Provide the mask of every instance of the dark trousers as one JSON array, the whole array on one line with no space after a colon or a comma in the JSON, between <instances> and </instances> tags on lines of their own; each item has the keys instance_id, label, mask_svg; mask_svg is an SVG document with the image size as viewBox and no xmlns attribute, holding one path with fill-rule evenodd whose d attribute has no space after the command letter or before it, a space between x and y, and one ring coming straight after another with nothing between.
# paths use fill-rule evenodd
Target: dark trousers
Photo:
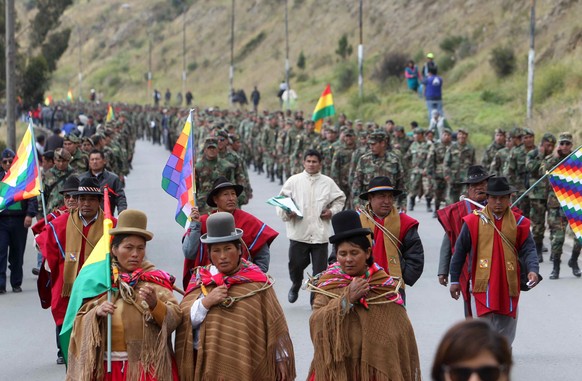
<instances>
[{"instance_id":1,"label":"dark trousers","mask_svg":"<svg viewBox=\"0 0 582 381\"><path fill-rule=\"evenodd\" d=\"M313 275L319 274L327 268L328 247L328 243L316 244L311 244L290 240L289 251L289 272L293 287L297 290L299 289L303 280L303 272L311 262L313 270Z\"/></svg>"},{"instance_id":2,"label":"dark trousers","mask_svg":"<svg viewBox=\"0 0 582 381\"><path fill-rule=\"evenodd\" d=\"M6 276L7 264L9 264L10 274L10 283L12 287L21 287L23 279L23 260L26 244L28 229L24 227L24 216L2 216L0 219L0 289L6 289Z\"/></svg>"},{"instance_id":3,"label":"dark trousers","mask_svg":"<svg viewBox=\"0 0 582 381\"><path fill-rule=\"evenodd\" d=\"M56 340L58 352L57 355L58 357L62 357L63 355L63 353L61 347L59 336L61 332L62 328L62 325L57 325L56 328Z\"/></svg>"}]
</instances>

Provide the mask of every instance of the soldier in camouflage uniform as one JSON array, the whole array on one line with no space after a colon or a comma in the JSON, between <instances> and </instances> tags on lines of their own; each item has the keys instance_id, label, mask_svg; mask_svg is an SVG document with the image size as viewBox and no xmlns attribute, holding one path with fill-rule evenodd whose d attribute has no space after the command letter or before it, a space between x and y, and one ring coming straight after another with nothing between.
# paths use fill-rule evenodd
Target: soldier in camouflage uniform
<instances>
[{"instance_id":1,"label":"soldier in camouflage uniform","mask_svg":"<svg viewBox=\"0 0 582 381\"><path fill-rule=\"evenodd\" d=\"M410 165L408 192L409 197L408 210L413 212L417 196L419 199L424 195L427 202L427 211L432 213L431 203L432 199L432 195L428 193L428 189L423 182L423 178L427 176L427 159L430 147L424 137L424 129L418 127L413 130L414 136L414 140L404 156L404 158Z\"/></svg>"},{"instance_id":2,"label":"soldier in camouflage uniform","mask_svg":"<svg viewBox=\"0 0 582 381\"><path fill-rule=\"evenodd\" d=\"M259 116L253 126L251 132L251 147L253 155L253 161L255 170L258 174L262 174L264 172L263 163L263 155L262 148L260 144L260 139L264 125L264 118L261 116Z\"/></svg>"},{"instance_id":3,"label":"soldier in camouflage uniform","mask_svg":"<svg viewBox=\"0 0 582 381\"><path fill-rule=\"evenodd\" d=\"M285 149L289 132L292 127L294 122L291 118L287 118L284 124L284 128L280 130L278 134L276 143L277 165L277 175L279 179L279 185L283 185L283 180L289 178L291 175L291 171L289 157L289 153L285 151Z\"/></svg>"},{"instance_id":4,"label":"soldier in camouflage uniform","mask_svg":"<svg viewBox=\"0 0 582 381\"><path fill-rule=\"evenodd\" d=\"M235 165L218 156L218 139L209 136L205 141L202 155L195 165L196 179L196 201L200 213L206 213L211 212L213 208L206 204L206 200L208 195L213 188L214 180L222 175L230 182L235 183L234 176Z\"/></svg>"},{"instance_id":5,"label":"soldier in camouflage uniform","mask_svg":"<svg viewBox=\"0 0 582 381\"><path fill-rule=\"evenodd\" d=\"M548 199L547 203L548 213L548 223L550 231L551 251L551 259L553 262L553 269L550 275L550 279L559 279L561 257L567 228L569 224L560 203L555 194L547 177L545 181L548 191ZM557 151L553 154L547 156L541 166L539 175L543 176L545 172L550 170L562 160L568 156L572 151L572 134L568 132L562 132L559 136L558 140L559 144Z\"/></svg>"},{"instance_id":6,"label":"soldier in camouflage uniform","mask_svg":"<svg viewBox=\"0 0 582 381\"><path fill-rule=\"evenodd\" d=\"M433 218L437 218L437 212L442 204L446 204L446 198L447 184L445 179L444 164L444 160L446 152L452 143L452 132L449 128L444 128L440 140L436 142L430 147L427 162L426 170L429 178L433 184L435 207L433 214Z\"/></svg>"},{"instance_id":7,"label":"soldier in camouflage uniform","mask_svg":"<svg viewBox=\"0 0 582 381\"><path fill-rule=\"evenodd\" d=\"M400 151L402 155L406 154L412 142L409 137L405 133L404 126L395 126L393 129L393 148Z\"/></svg>"},{"instance_id":8,"label":"soldier in camouflage uniform","mask_svg":"<svg viewBox=\"0 0 582 381\"><path fill-rule=\"evenodd\" d=\"M467 177L467 172L470 166L475 165L475 150L473 146L467 142L468 136L468 131L464 129L459 129L457 133L457 141L452 143L445 155L444 165L445 175L446 173L445 179L447 182L447 200L448 204L452 204L458 201L462 191L463 191L463 182Z\"/></svg>"},{"instance_id":9,"label":"soldier in camouflage uniform","mask_svg":"<svg viewBox=\"0 0 582 381\"><path fill-rule=\"evenodd\" d=\"M344 193L346 196L346 201L345 208L348 209L352 207L351 184L349 181L349 175L352 155L356 148L355 135L355 131L352 129L348 129L343 133L344 139L335 151L332 161L331 171L330 176Z\"/></svg>"},{"instance_id":10,"label":"soldier in camouflage uniform","mask_svg":"<svg viewBox=\"0 0 582 381\"><path fill-rule=\"evenodd\" d=\"M490 168L492 162L493 162L495 155L498 151L506 146L506 131L500 128L495 129L494 141L486 148L481 163L484 168Z\"/></svg>"},{"instance_id":11,"label":"soldier in camouflage uniform","mask_svg":"<svg viewBox=\"0 0 582 381\"><path fill-rule=\"evenodd\" d=\"M357 136L358 140L357 147L352 154L350 165L349 174L349 183L353 185L354 176L358 161L365 154L369 152L369 148L367 143L368 137L368 131L363 131L357 132L359 131L354 130Z\"/></svg>"},{"instance_id":12,"label":"soldier in camouflage uniform","mask_svg":"<svg viewBox=\"0 0 582 381\"><path fill-rule=\"evenodd\" d=\"M82 151L79 147L81 140L77 135L70 134L64 137L63 148L68 151L71 157L69 164L75 174L85 173L88 169L88 155Z\"/></svg>"},{"instance_id":13,"label":"soldier in camouflage uniform","mask_svg":"<svg viewBox=\"0 0 582 381\"><path fill-rule=\"evenodd\" d=\"M247 166L250 166L252 160L251 141L252 137L251 132L254 124L254 120L256 116L254 112L250 112L246 118L242 120L240 124L238 133L241 138L242 147L241 148L241 155Z\"/></svg>"},{"instance_id":14,"label":"soldier in camouflage uniform","mask_svg":"<svg viewBox=\"0 0 582 381\"><path fill-rule=\"evenodd\" d=\"M405 189L404 184L404 174L400 157L389 149L389 139L386 133L382 128L369 135L368 142L370 152L362 156L358 161L354 174L354 179L352 185L352 195L359 195L368 191L368 185L372 178L379 176L384 176L389 177L394 185L395 189ZM398 198L398 205L400 210L405 211L407 195L404 191ZM360 207L360 201L358 197L353 197L354 208Z\"/></svg>"},{"instance_id":15,"label":"soldier in camouflage uniform","mask_svg":"<svg viewBox=\"0 0 582 381\"><path fill-rule=\"evenodd\" d=\"M504 148L500 149L495 155L490 165L489 169L489 173L495 176L503 176L503 169L504 165L508 158L511 148L513 148L515 139L512 135L512 132L510 132L506 140L506 144ZM521 142L521 135L519 139Z\"/></svg>"},{"instance_id":16,"label":"soldier in camouflage uniform","mask_svg":"<svg viewBox=\"0 0 582 381\"><path fill-rule=\"evenodd\" d=\"M289 129L285 143L284 149L284 153L289 156L289 163L290 171L291 175L301 172L303 168L298 172L295 172L296 168L298 164L296 159L293 155L295 144L298 139L299 135L303 133L304 129L303 124L303 117L299 116L295 116L294 125ZM302 157L298 162L302 163Z\"/></svg>"},{"instance_id":17,"label":"soldier in camouflage uniform","mask_svg":"<svg viewBox=\"0 0 582 381\"><path fill-rule=\"evenodd\" d=\"M274 116L272 116L267 119L267 124L263 130L261 135L260 142L262 153L263 161L264 161L267 178L269 178L271 182L275 181L276 142L279 128L277 124L277 118Z\"/></svg>"},{"instance_id":18,"label":"soldier in camouflage uniform","mask_svg":"<svg viewBox=\"0 0 582 381\"><path fill-rule=\"evenodd\" d=\"M505 163L503 171L505 176L509 182L517 191L514 196L514 200L521 196L527 189L529 184L526 177L526 155L535 148L535 142L534 144L535 134L530 128L525 128L522 140L522 144L518 146L514 146L511 150L508 159ZM530 216L530 206L529 195L522 197L518 205L524 216Z\"/></svg>"},{"instance_id":19,"label":"soldier in camouflage uniform","mask_svg":"<svg viewBox=\"0 0 582 381\"><path fill-rule=\"evenodd\" d=\"M47 214L60 207L64 204L64 196L60 192L63 188L65 181L74 171L69 165L71 157L70 153L63 148L57 148L54 153L54 159L55 165L46 172L43 179L44 190L43 192L45 200L46 212ZM42 205L42 201L39 199L39 205Z\"/></svg>"},{"instance_id":20,"label":"soldier in camouflage uniform","mask_svg":"<svg viewBox=\"0 0 582 381\"><path fill-rule=\"evenodd\" d=\"M325 129L325 140L321 141L316 149L322 154L322 164L321 173L325 175L330 177L332 164L333 156L337 147L338 139L337 140L338 135L337 131L333 125L327 125Z\"/></svg>"},{"instance_id":21,"label":"soldier in camouflage uniform","mask_svg":"<svg viewBox=\"0 0 582 381\"><path fill-rule=\"evenodd\" d=\"M547 187L542 183L532 189L529 193L531 208L529 217L531 221L532 232L538 257L538 262L543 262L543 257L542 252L546 218L548 191ZM528 182L528 188L535 184L540 178L540 168L545 158L553 152L556 142L555 136L549 133L543 135L539 146L527 153L526 160L526 169Z\"/></svg>"},{"instance_id":22,"label":"soldier in camouflage uniform","mask_svg":"<svg viewBox=\"0 0 582 381\"><path fill-rule=\"evenodd\" d=\"M216 138L218 142L218 150L219 158L225 160L233 165L233 178L235 183L243 186L244 192L238 197L239 205L246 205L252 197L252 190L246 168L241 157L229 147L229 143L228 134L223 130L219 130L216 134Z\"/></svg>"},{"instance_id":23,"label":"soldier in camouflage uniform","mask_svg":"<svg viewBox=\"0 0 582 381\"><path fill-rule=\"evenodd\" d=\"M321 138L321 135L315 131L315 125L313 121L309 120L305 123L305 127L300 134L297 135L293 146L292 155L292 159L291 159L294 164L294 173L299 173L303 171L303 160L304 152L310 149L317 149Z\"/></svg>"}]
</instances>

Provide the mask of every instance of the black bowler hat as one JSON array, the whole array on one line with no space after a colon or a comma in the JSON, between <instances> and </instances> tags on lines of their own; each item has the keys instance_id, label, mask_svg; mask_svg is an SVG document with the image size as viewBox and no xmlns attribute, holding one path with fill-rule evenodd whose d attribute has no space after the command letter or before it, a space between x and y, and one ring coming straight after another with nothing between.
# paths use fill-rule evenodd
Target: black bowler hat
<instances>
[{"instance_id":1,"label":"black bowler hat","mask_svg":"<svg viewBox=\"0 0 582 381\"><path fill-rule=\"evenodd\" d=\"M206 201L207 205L213 207L217 207L216 203L214 202L213 198L221 189L228 188L234 188L237 198L243 191L243 186L236 184L234 184L226 179L225 177L221 176L216 179L213 184L213 188L209 194Z\"/></svg>"},{"instance_id":2,"label":"black bowler hat","mask_svg":"<svg viewBox=\"0 0 582 381\"><path fill-rule=\"evenodd\" d=\"M479 165L474 165L468 168L467 177L465 181L461 182L461 184L474 184L479 183L490 178L495 175L489 175L487 171L483 166Z\"/></svg>"},{"instance_id":3,"label":"black bowler hat","mask_svg":"<svg viewBox=\"0 0 582 381\"><path fill-rule=\"evenodd\" d=\"M73 174L68 177L65 181L63 185L63 189L58 192L61 194L74 192L78 191L79 185L80 185L80 181L78 177L77 176Z\"/></svg>"},{"instance_id":4,"label":"black bowler hat","mask_svg":"<svg viewBox=\"0 0 582 381\"><path fill-rule=\"evenodd\" d=\"M516 192L517 190L510 185L506 177L491 177L488 181L486 193L487 195L500 196L508 195Z\"/></svg>"},{"instance_id":5,"label":"black bowler hat","mask_svg":"<svg viewBox=\"0 0 582 381\"><path fill-rule=\"evenodd\" d=\"M103 196L103 193L100 188L100 184L97 178L93 177L87 177L80 180L79 187L78 185L77 191L70 193L74 196L84 195L88 195Z\"/></svg>"},{"instance_id":6,"label":"black bowler hat","mask_svg":"<svg viewBox=\"0 0 582 381\"><path fill-rule=\"evenodd\" d=\"M355 210L346 210L338 213L332 217L332 224L335 234L329 237L329 242L333 244L347 238L358 236L366 236L372 234L371 230L367 228L362 228L362 227L359 215Z\"/></svg>"},{"instance_id":7,"label":"black bowler hat","mask_svg":"<svg viewBox=\"0 0 582 381\"><path fill-rule=\"evenodd\" d=\"M394 188L389 178L385 176L378 176L373 178L370 182L368 186L368 191L359 195L359 198L363 200L367 200L370 193L382 191L388 191L392 192L394 196L401 195L402 191Z\"/></svg>"}]
</instances>

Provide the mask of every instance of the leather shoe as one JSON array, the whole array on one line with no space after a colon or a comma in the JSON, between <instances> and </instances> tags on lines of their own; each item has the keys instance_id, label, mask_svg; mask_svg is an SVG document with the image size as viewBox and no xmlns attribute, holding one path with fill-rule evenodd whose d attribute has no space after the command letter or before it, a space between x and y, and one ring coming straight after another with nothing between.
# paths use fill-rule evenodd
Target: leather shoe
<instances>
[{"instance_id":1,"label":"leather shoe","mask_svg":"<svg viewBox=\"0 0 582 381\"><path fill-rule=\"evenodd\" d=\"M59 355L57 358L56 363L60 365L66 364L65 363L65 361L63 356Z\"/></svg>"},{"instance_id":2,"label":"leather shoe","mask_svg":"<svg viewBox=\"0 0 582 381\"><path fill-rule=\"evenodd\" d=\"M582 275L582 273L580 269L576 260L570 259L568 262L568 266L572 268L573 275L577 277L581 277Z\"/></svg>"},{"instance_id":3,"label":"leather shoe","mask_svg":"<svg viewBox=\"0 0 582 381\"><path fill-rule=\"evenodd\" d=\"M289 303L294 303L297 301L298 297L298 290L294 290L296 289L292 287L289 292L288 295L288 299Z\"/></svg>"},{"instance_id":4,"label":"leather shoe","mask_svg":"<svg viewBox=\"0 0 582 381\"><path fill-rule=\"evenodd\" d=\"M38 276L40 272L39 268L32 268L32 274L36 276Z\"/></svg>"},{"instance_id":5,"label":"leather shoe","mask_svg":"<svg viewBox=\"0 0 582 381\"><path fill-rule=\"evenodd\" d=\"M18 293L22 292L22 288L19 286L15 286L17 287L13 287L12 289L14 293Z\"/></svg>"}]
</instances>

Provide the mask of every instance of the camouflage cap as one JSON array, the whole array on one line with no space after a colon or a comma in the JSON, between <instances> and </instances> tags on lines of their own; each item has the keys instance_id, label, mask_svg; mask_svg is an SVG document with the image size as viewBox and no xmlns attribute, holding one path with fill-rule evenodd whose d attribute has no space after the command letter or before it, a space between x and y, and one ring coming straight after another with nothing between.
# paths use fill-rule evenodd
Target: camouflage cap
<instances>
[{"instance_id":1,"label":"camouflage cap","mask_svg":"<svg viewBox=\"0 0 582 381\"><path fill-rule=\"evenodd\" d=\"M204 149L208 148L209 147L217 147L218 145L218 141L217 139L212 137L209 137L205 139L204 145Z\"/></svg>"},{"instance_id":2,"label":"camouflage cap","mask_svg":"<svg viewBox=\"0 0 582 381\"><path fill-rule=\"evenodd\" d=\"M424 128L418 127L413 130L413 134L424 134L425 132Z\"/></svg>"},{"instance_id":3,"label":"camouflage cap","mask_svg":"<svg viewBox=\"0 0 582 381\"><path fill-rule=\"evenodd\" d=\"M359 132L357 134L359 138L368 138L368 134L369 135L367 131L365 130L361 131L357 131Z\"/></svg>"},{"instance_id":4,"label":"camouflage cap","mask_svg":"<svg viewBox=\"0 0 582 381\"><path fill-rule=\"evenodd\" d=\"M64 137L64 141L68 141L72 143L78 144L81 143L81 138L74 134L69 134Z\"/></svg>"},{"instance_id":5,"label":"camouflage cap","mask_svg":"<svg viewBox=\"0 0 582 381\"><path fill-rule=\"evenodd\" d=\"M386 140L387 139L387 135L384 129L377 129L373 131L373 132L369 134L368 139L369 142L381 142Z\"/></svg>"},{"instance_id":6,"label":"camouflage cap","mask_svg":"<svg viewBox=\"0 0 582 381\"><path fill-rule=\"evenodd\" d=\"M511 129L509 135L512 138L514 138L525 135L524 134L523 129L522 129L519 127L515 127Z\"/></svg>"},{"instance_id":7,"label":"camouflage cap","mask_svg":"<svg viewBox=\"0 0 582 381\"><path fill-rule=\"evenodd\" d=\"M529 136L535 136L535 132L532 129L528 128L524 128L523 131L524 131L524 135Z\"/></svg>"},{"instance_id":8,"label":"camouflage cap","mask_svg":"<svg viewBox=\"0 0 582 381\"><path fill-rule=\"evenodd\" d=\"M404 126L402 126L398 125L393 128L393 131L398 132L404 132L405 130Z\"/></svg>"},{"instance_id":9,"label":"camouflage cap","mask_svg":"<svg viewBox=\"0 0 582 381\"><path fill-rule=\"evenodd\" d=\"M506 131L505 130L501 128L496 128L498 129L495 129L494 133L497 134L501 134L506 135Z\"/></svg>"},{"instance_id":10,"label":"camouflage cap","mask_svg":"<svg viewBox=\"0 0 582 381\"><path fill-rule=\"evenodd\" d=\"M356 119L355 122L356 125L360 124L360 125L364 123L359 119Z\"/></svg>"},{"instance_id":11,"label":"camouflage cap","mask_svg":"<svg viewBox=\"0 0 582 381\"><path fill-rule=\"evenodd\" d=\"M545 133L542 137L542 141L547 142L549 142L553 144L556 144L556 138L553 134L549 133Z\"/></svg>"},{"instance_id":12,"label":"camouflage cap","mask_svg":"<svg viewBox=\"0 0 582 381\"><path fill-rule=\"evenodd\" d=\"M68 161L71 159L71 155L68 151L63 148L57 148L54 152L54 159L57 160L63 160Z\"/></svg>"},{"instance_id":13,"label":"camouflage cap","mask_svg":"<svg viewBox=\"0 0 582 381\"><path fill-rule=\"evenodd\" d=\"M572 141L573 137L571 133L567 132L563 132L559 134L559 142L568 142L572 143Z\"/></svg>"},{"instance_id":14,"label":"camouflage cap","mask_svg":"<svg viewBox=\"0 0 582 381\"><path fill-rule=\"evenodd\" d=\"M354 129L350 128L349 128L344 131L344 136L355 136L355 132Z\"/></svg>"},{"instance_id":15,"label":"camouflage cap","mask_svg":"<svg viewBox=\"0 0 582 381\"><path fill-rule=\"evenodd\" d=\"M92 138L90 137L86 137L82 139L82 142L85 143L85 142L90 144L92 146L96 145L95 144Z\"/></svg>"},{"instance_id":16,"label":"camouflage cap","mask_svg":"<svg viewBox=\"0 0 582 381\"><path fill-rule=\"evenodd\" d=\"M293 125L294 121L292 118L287 118L286 120L286 124Z\"/></svg>"},{"instance_id":17,"label":"camouflage cap","mask_svg":"<svg viewBox=\"0 0 582 381\"><path fill-rule=\"evenodd\" d=\"M229 134L229 138L231 141L232 142L240 141L240 136L237 134Z\"/></svg>"},{"instance_id":18,"label":"camouflage cap","mask_svg":"<svg viewBox=\"0 0 582 381\"><path fill-rule=\"evenodd\" d=\"M447 133L452 135L452 133L453 133L451 129L447 127L445 127L442 132L443 133Z\"/></svg>"},{"instance_id":19,"label":"camouflage cap","mask_svg":"<svg viewBox=\"0 0 582 381\"><path fill-rule=\"evenodd\" d=\"M457 131L457 133L463 133L467 135L469 134L468 130L464 128L459 128Z\"/></svg>"},{"instance_id":20,"label":"camouflage cap","mask_svg":"<svg viewBox=\"0 0 582 381\"><path fill-rule=\"evenodd\" d=\"M334 125L326 125L325 127L325 131L327 131L337 133L337 131Z\"/></svg>"},{"instance_id":21,"label":"camouflage cap","mask_svg":"<svg viewBox=\"0 0 582 381\"><path fill-rule=\"evenodd\" d=\"M226 138L227 140L228 136L228 133L226 131L222 130L218 130L216 133L216 137Z\"/></svg>"}]
</instances>

